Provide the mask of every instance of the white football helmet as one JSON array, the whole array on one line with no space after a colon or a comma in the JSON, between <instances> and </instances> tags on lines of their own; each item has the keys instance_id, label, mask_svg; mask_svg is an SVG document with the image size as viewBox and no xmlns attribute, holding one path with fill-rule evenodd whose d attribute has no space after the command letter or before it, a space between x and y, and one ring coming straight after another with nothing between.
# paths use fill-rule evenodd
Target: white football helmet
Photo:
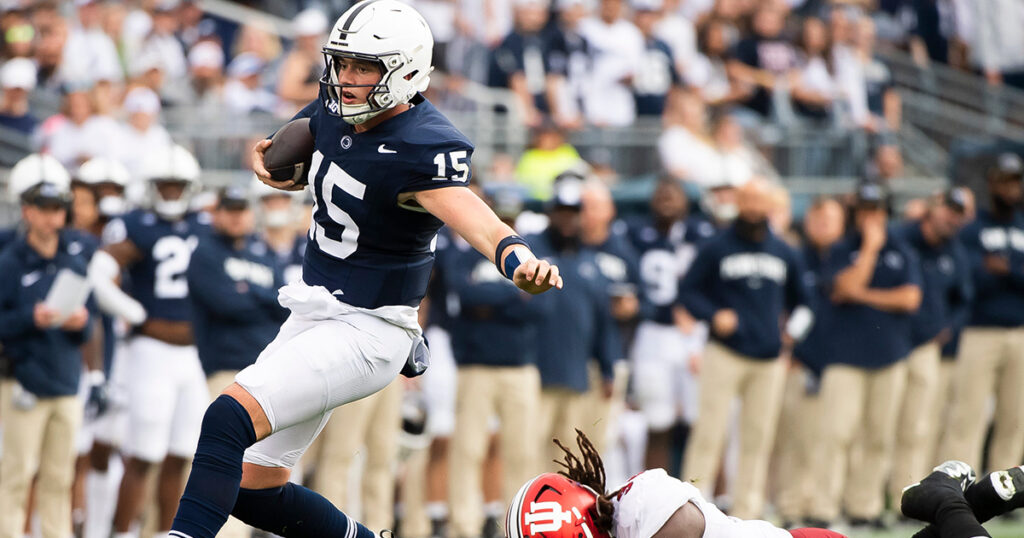
<instances>
[{"instance_id":1,"label":"white football helmet","mask_svg":"<svg viewBox=\"0 0 1024 538\"><path fill-rule=\"evenodd\" d=\"M360 124L388 109L407 103L418 93L427 89L432 68L433 37L425 20L415 9L397 0L365 0L355 4L337 20L322 51L325 57L326 67L320 81L321 99L327 111L353 125ZM359 105L345 105L339 94L345 89L339 82L335 62L341 58L371 61L380 65L382 79L375 85L360 85L371 89L367 102Z\"/></svg>"},{"instance_id":2,"label":"white football helmet","mask_svg":"<svg viewBox=\"0 0 1024 538\"><path fill-rule=\"evenodd\" d=\"M42 183L52 183L61 193L69 193L71 180L69 173L59 161L50 155L34 153L27 156L17 162L11 171L8 180L9 199L13 202L18 203L27 191Z\"/></svg>"},{"instance_id":3,"label":"white football helmet","mask_svg":"<svg viewBox=\"0 0 1024 538\"><path fill-rule=\"evenodd\" d=\"M200 167L194 156L186 149L178 144L167 148L160 149L146 156L142 164L141 171L142 177L146 184L153 210L160 216L169 220L175 220L180 218L189 210L191 197L199 190ZM157 187L159 183L185 183L185 188L180 198L176 200L165 200L161 195Z\"/></svg>"},{"instance_id":4,"label":"white football helmet","mask_svg":"<svg viewBox=\"0 0 1024 538\"><path fill-rule=\"evenodd\" d=\"M128 205L123 193L130 180L130 175L126 167L117 160L104 157L95 157L81 165L76 174L75 179L92 187L107 184L116 186L121 194L105 194L98 201L98 210L103 217L110 218L122 215L128 210Z\"/></svg>"}]
</instances>

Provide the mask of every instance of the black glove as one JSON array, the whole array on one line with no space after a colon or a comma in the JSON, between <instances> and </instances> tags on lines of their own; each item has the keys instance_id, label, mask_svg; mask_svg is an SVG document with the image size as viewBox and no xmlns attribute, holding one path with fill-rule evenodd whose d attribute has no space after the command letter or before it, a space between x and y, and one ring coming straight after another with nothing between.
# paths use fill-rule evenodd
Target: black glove
<instances>
[{"instance_id":1,"label":"black glove","mask_svg":"<svg viewBox=\"0 0 1024 538\"><path fill-rule=\"evenodd\" d=\"M103 415L109 408L110 401L105 377L101 371L89 371L88 376L89 391L87 401L85 407L85 416L87 420L93 420Z\"/></svg>"}]
</instances>

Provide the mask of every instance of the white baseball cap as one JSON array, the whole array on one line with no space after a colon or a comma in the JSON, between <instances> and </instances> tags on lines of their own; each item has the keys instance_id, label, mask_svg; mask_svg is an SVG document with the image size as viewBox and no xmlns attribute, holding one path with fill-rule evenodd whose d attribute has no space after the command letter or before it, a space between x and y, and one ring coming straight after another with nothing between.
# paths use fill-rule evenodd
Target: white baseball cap
<instances>
[{"instance_id":1,"label":"white baseball cap","mask_svg":"<svg viewBox=\"0 0 1024 538\"><path fill-rule=\"evenodd\" d=\"M188 62L191 68L204 67L218 69L223 68L225 59L223 49L217 43L210 41L203 41L194 45L188 53Z\"/></svg>"},{"instance_id":2,"label":"white baseball cap","mask_svg":"<svg viewBox=\"0 0 1024 538\"><path fill-rule=\"evenodd\" d=\"M0 87L7 88L18 88L30 91L34 89L36 85L37 75L37 69L35 64L31 60L24 58L13 58L4 63L0 71Z\"/></svg>"},{"instance_id":3,"label":"white baseball cap","mask_svg":"<svg viewBox=\"0 0 1024 538\"><path fill-rule=\"evenodd\" d=\"M160 100L156 93L146 87L137 87L130 91L126 96L123 105L124 111L129 114L142 113L153 115L158 114L161 108Z\"/></svg>"},{"instance_id":4,"label":"white baseball cap","mask_svg":"<svg viewBox=\"0 0 1024 538\"><path fill-rule=\"evenodd\" d=\"M313 8L309 8L300 12L293 21L292 28L295 36L318 36L322 35L327 31L328 23L327 17L320 10Z\"/></svg>"}]
</instances>

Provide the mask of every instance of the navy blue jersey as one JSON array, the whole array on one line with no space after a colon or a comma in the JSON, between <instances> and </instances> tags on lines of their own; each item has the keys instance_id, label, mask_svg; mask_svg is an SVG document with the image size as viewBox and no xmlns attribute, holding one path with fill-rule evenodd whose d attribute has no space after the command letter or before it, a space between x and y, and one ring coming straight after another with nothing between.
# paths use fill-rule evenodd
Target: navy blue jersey
<instances>
[{"instance_id":1,"label":"navy blue jersey","mask_svg":"<svg viewBox=\"0 0 1024 538\"><path fill-rule=\"evenodd\" d=\"M297 236L290 249L282 251L272 251L272 255L277 269L281 271L285 283L289 283L297 281L301 279L302 267L305 251L308 241L306 236L303 234Z\"/></svg>"},{"instance_id":2,"label":"navy blue jersey","mask_svg":"<svg viewBox=\"0 0 1024 538\"><path fill-rule=\"evenodd\" d=\"M456 236L446 227L442 227L437 236L435 254L436 260L428 290L428 295L430 299L427 324L440 327L447 330L451 329L453 318L459 314L459 302L457 296L450 286L449 273L452 273L459 264L463 251L474 250L465 241L457 242Z\"/></svg>"},{"instance_id":3,"label":"navy blue jersey","mask_svg":"<svg viewBox=\"0 0 1024 538\"><path fill-rule=\"evenodd\" d=\"M631 294L638 294L639 274L638 256L629 238L627 225L621 221L616 221L612 226L608 236L604 242L598 245L589 245L595 252L595 258L598 268L609 284L609 296L619 296Z\"/></svg>"},{"instance_id":4,"label":"navy blue jersey","mask_svg":"<svg viewBox=\"0 0 1024 538\"><path fill-rule=\"evenodd\" d=\"M911 331L912 314L887 312L862 304L843 303L834 305L834 329L829 340L832 362L867 368L881 368L892 364L906 357L912 348ZM921 286L919 263L914 252L898 237L890 233L885 244L879 253L876 266L868 288L891 289L906 285ZM839 241L830 251L825 274L830 295L836 276L855 261L860 249L861 239L859 234L853 234Z\"/></svg>"},{"instance_id":5,"label":"navy blue jersey","mask_svg":"<svg viewBox=\"0 0 1024 538\"><path fill-rule=\"evenodd\" d=\"M353 126L327 113L320 101L312 102L300 115L310 114L310 126L315 142L309 184L314 196L313 219L303 265L303 281L309 285L325 287L342 301L356 307L373 308L389 305L417 305L425 295L434 258L434 240L443 223L413 203L399 204L399 194L449 187L467 187L471 176L470 163L473 146L427 99L417 97L412 108L362 133L355 133Z\"/></svg>"},{"instance_id":6,"label":"navy blue jersey","mask_svg":"<svg viewBox=\"0 0 1024 538\"><path fill-rule=\"evenodd\" d=\"M968 325L984 327L1018 327L1024 325L1024 214L1017 211L1009 221L1000 221L987 211L979 211L975 221L965 226L960 235L961 240L967 252L974 283L975 297ZM1009 274L996 274L986 269L985 258L989 256L998 256L1008 261Z\"/></svg>"},{"instance_id":7,"label":"navy blue jersey","mask_svg":"<svg viewBox=\"0 0 1024 538\"><path fill-rule=\"evenodd\" d=\"M690 217L684 221L676 222L666 234L661 233L650 218L633 223L630 227L630 236L639 257L639 275L641 286L642 318L662 324L673 324L672 308L677 298L679 282L686 273L696 254L698 244L715 234L716 230L710 222L696 217Z\"/></svg>"},{"instance_id":8,"label":"navy blue jersey","mask_svg":"<svg viewBox=\"0 0 1024 538\"><path fill-rule=\"evenodd\" d=\"M912 322L912 337L914 346L920 345L933 339L943 330L951 331L965 322L969 304L973 293L969 266L966 253L958 240L954 238L939 245L931 245L925 240L920 223L911 222L899 230L900 235L915 252L920 262L922 281L922 303Z\"/></svg>"},{"instance_id":9,"label":"navy blue jersey","mask_svg":"<svg viewBox=\"0 0 1024 538\"><path fill-rule=\"evenodd\" d=\"M191 307L188 299L189 289L186 274L191 256L198 244L200 236L209 232L208 215L201 213L189 213L178 221L167 221L148 210L134 210L118 219L112 220L104 231L104 242L110 244L128 240L141 252L142 257L127 269L131 284L131 294L146 310L148 317L173 321L191 321Z\"/></svg>"},{"instance_id":10,"label":"navy blue jersey","mask_svg":"<svg viewBox=\"0 0 1024 538\"><path fill-rule=\"evenodd\" d=\"M762 359L773 359L778 357L782 345L780 323L783 314L799 306L810 306L812 302L804 281L805 276L801 259L791 247L769 231L764 240L756 242L743 238L733 225L702 245L680 287L679 301L695 318L710 322L717 310L732 309L739 319L735 333L725 338L720 338L712 332L711 337L733 350L747 356Z\"/></svg>"},{"instance_id":11,"label":"navy blue jersey","mask_svg":"<svg viewBox=\"0 0 1024 538\"><path fill-rule=\"evenodd\" d=\"M645 41L645 49L641 64L638 68L633 80L634 93L637 115L659 116L663 113L668 94L672 87L680 83L680 78L671 49L664 41L656 38L650 38Z\"/></svg>"}]
</instances>

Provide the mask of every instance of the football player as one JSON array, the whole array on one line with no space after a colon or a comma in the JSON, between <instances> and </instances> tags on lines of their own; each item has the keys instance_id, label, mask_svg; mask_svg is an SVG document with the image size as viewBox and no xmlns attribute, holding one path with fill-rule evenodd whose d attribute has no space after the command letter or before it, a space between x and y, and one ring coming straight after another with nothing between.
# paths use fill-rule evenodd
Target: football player
<instances>
[{"instance_id":1,"label":"football player","mask_svg":"<svg viewBox=\"0 0 1024 538\"><path fill-rule=\"evenodd\" d=\"M1024 466L993 472L976 482L973 468L961 461L951 460L938 465L929 476L903 490L901 501L901 511L905 515L931 524L915 534L912 538L980 538L990 536L980 524L1024 506Z\"/></svg>"},{"instance_id":2,"label":"football player","mask_svg":"<svg viewBox=\"0 0 1024 538\"><path fill-rule=\"evenodd\" d=\"M801 529L786 531L761 520L742 520L727 516L713 504L703 498L697 488L670 476L662 469L647 470L633 477L621 487L610 493L605 493L605 470L600 456L587 437L577 429L577 443L581 453L579 457L559 442L554 442L564 451L563 472L540 474L524 484L514 498L506 516L506 536L510 538L624 538L845 538L840 534L820 529Z\"/></svg>"},{"instance_id":3,"label":"football player","mask_svg":"<svg viewBox=\"0 0 1024 538\"><path fill-rule=\"evenodd\" d=\"M674 179L665 178L658 183L651 197L651 218L630 226L630 235L639 257L639 274L641 285L641 321L638 325L630 355L634 370L633 383L639 406L648 421L648 458L646 464L648 468L669 467L669 454L673 428L679 425L686 431L696 418L697 406L697 380L690 366L691 360L702 352L708 329L676 305L678 285L696 255L696 245L716 232L714 225L707 221L687 216L688 200L681 184Z\"/></svg>"},{"instance_id":4,"label":"football player","mask_svg":"<svg viewBox=\"0 0 1024 538\"><path fill-rule=\"evenodd\" d=\"M191 474L170 534L174 537L213 538L230 513L249 524L281 535L319 537L340 536L371 537L373 533L355 522L313 491L288 482L290 470L325 424L333 408L364 397L388 385L402 370L411 375L422 371L427 356L415 310L425 292L433 260L431 243L444 222L497 265L502 274L527 292L540 293L562 284L556 267L535 257L524 241L469 190L471 143L420 93L428 88L433 40L428 26L416 10L397 0L373 0L356 3L338 19L323 50L327 66L321 81L321 97L302 110L316 144L307 180L316 200L301 280L280 289L280 302L292 312L274 341L207 410ZM262 140L254 149L254 172L269 185L290 191L304 188L292 180L274 182L263 165L263 155L272 142Z\"/></svg>"},{"instance_id":5,"label":"football player","mask_svg":"<svg viewBox=\"0 0 1024 538\"><path fill-rule=\"evenodd\" d=\"M209 399L205 378L193 340L186 271L200 235L207 232L206 216L188 211L191 194L197 189L200 171L196 159L181 145L159 149L147 157L142 168L152 202L152 209L132 211L108 224L104 232L105 247L90 262L91 281L116 280L123 268L127 269L133 297L122 297L125 302L137 301L142 314L131 321L136 325L126 343L126 359L122 365L128 405L128 426L122 449L126 459L114 520L115 537L131 536L132 527L141 514L146 489L147 473L155 465L161 465L158 492L159 528L168 529L174 512L185 466L196 447L203 410Z\"/></svg>"}]
</instances>

